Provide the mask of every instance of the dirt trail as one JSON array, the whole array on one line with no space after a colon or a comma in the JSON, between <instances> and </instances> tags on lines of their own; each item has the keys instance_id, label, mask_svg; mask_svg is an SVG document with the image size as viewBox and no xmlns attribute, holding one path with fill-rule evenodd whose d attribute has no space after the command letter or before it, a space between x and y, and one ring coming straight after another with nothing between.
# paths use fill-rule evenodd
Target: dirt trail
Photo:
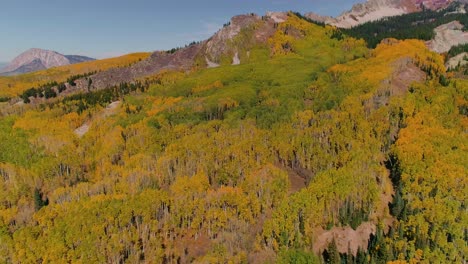
<instances>
[{"instance_id":1,"label":"dirt trail","mask_svg":"<svg viewBox=\"0 0 468 264\"><path fill-rule=\"evenodd\" d=\"M278 163L275 163L275 166L280 169L287 172L290 184L288 192L291 194L296 192L307 186L307 180L305 175L301 175L296 171L295 171L289 167L285 166L283 166L280 162L276 162Z\"/></svg>"},{"instance_id":2,"label":"dirt trail","mask_svg":"<svg viewBox=\"0 0 468 264\"><path fill-rule=\"evenodd\" d=\"M91 127L92 123L109 116L115 114L117 108L120 104L120 101L117 101L110 103L105 109L98 113L95 117L90 120L87 121L81 125L81 126L74 130L74 132L78 137L82 137L83 136L88 132Z\"/></svg>"}]
</instances>

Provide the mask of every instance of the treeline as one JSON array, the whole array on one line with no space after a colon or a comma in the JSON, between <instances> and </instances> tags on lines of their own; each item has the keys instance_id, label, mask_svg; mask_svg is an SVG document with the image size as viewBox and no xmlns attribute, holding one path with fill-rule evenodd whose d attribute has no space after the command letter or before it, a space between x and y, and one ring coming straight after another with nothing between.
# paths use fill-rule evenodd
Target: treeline
<instances>
[{"instance_id":1,"label":"treeline","mask_svg":"<svg viewBox=\"0 0 468 264\"><path fill-rule=\"evenodd\" d=\"M131 83L124 83L96 91L85 93L81 93L65 97L62 102L64 103L71 102L75 102L77 107L76 111L80 114L87 109L93 106L99 105L104 106L123 97L123 96L136 91L145 92L149 88L150 82L148 81L138 81Z\"/></svg>"},{"instance_id":2,"label":"treeline","mask_svg":"<svg viewBox=\"0 0 468 264\"><path fill-rule=\"evenodd\" d=\"M57 92L52 88L58 86L57 82L53 81L46 84L42 85L37 88L34 87L26 90L19 96L23 99L24 103L30 103L30 97L41 98L45 98L47 99L52 98L57 96Z\"/></svg>"},{"instance_id":3,"label":"treeline","mask_svg":"<svg viewBox=\"0 0 468 264\"><path fill-rule=\"evenodd\" d=\"M301 19L302 19L310 23L312 23L318 25L322 27L325 27L325 23L323 22L317 21L309 18L305 16L298 12L292 12L291 10L291 13L300 18Z\"/></svg>"},{"instance_id":4,"label":"treeline","mask_svg":"<svg viewBox=\"0 0 468 264\"><path fill-rule=\"evenodd\" d=\"M73 75L67 78L66 83L67 83L72 86L76 86L76 85L75 81L79 79L88 77L97 73L97 71L93 71L83 74Z\"/></svg>"},{"instance_id":5,"label":"treeline","mask_svg":"<svg viewBox=\"0 0 468 264\"><path fill-rule=\"evenodd\" d=\"M88 89L92 83L92 79L87 77L94 75L98 71L93 71L83 74L73 75L67 78L66 82L59 83L55 81L50 82L42 85L37 88L33 87L26 90L20 95L20 98L23 99L24 103L30 103L30 97L39 98L43 98L47 99L57 97L57 95L65 91L67 87L66 84L67 82L71 86L76 86L75 81L82 78L87 78L88 82Z\"/></svg>"},{"instance_id":6,"label":"treeline","mask_svg":"<svg viewBox=\"0 0 468 264\"><path fill-rule=\"evenodd\" d=\"M169 50L166 51L166 53L171 54L173 54L178 51L184 48L185 48L195 45L199 44L203 41L193 41L188 44L187 44L183 47L179 47L173 48Z\"/></svg>"},{"instance_id":7,"label":"treeline","mask_svg":"<svg viewBox=\"0 0 468 264\"><path fill-rule=\"evenodd\" d=\"M449 59L458 55L459 54L466 52L468 52L468 43L464 44L462 44L455 46L454 46L448 51L446 59L448 60Z\"/></svg>"},{"instance_id":8,"label":"treeline","mask_svg":"<svg viewBox=\"0 0 468 264\"><path fill-rule=\"evenodd\" d=\"M369 22L347 29L340 29L347 35L357 38L363 38L367 43L370 48L375 48L384 38L409 39L431 40L435 35L434 30L438 26L457 20L466 27L468 26L468 16L465 14L450 13L455 11L458 5L457 3L453 3L451 6L441 11L434 11L429 9L425 9L420 12L413 13L386 18L376 21Z\"/></svg>"}]
</instances>

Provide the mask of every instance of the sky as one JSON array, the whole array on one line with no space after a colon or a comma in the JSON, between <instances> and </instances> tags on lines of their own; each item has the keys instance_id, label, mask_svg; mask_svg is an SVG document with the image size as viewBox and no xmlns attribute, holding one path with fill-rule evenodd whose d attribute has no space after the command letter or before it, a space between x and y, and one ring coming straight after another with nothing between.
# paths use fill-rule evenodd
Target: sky
<instances>
[{"instance_id":1,"label":"sky","mask_svg":"<svg viewBox=\"0 0 468 264\"><path fill-rule=\"evenodd\" d=\"M39 48L53 50L66 55L82 55L98 58L108 58L133 52L171 49L195 41L207 39L235 15L247 13L256 13L262 15L269 11L297 11L301 13L312 12L324 15L337 16L360 0L170 0L166 1L156 0L21 0L0 0L0 62L10 61L16 56L30 48Z\"/></svg>"}]
</instances>

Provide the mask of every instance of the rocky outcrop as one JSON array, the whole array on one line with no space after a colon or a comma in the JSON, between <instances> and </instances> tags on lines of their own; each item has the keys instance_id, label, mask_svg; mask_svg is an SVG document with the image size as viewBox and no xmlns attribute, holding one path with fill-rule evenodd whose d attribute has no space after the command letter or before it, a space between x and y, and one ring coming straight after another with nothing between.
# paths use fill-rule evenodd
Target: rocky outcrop
<instances>
[{"instance_id":1,"label":"rocky outcrop","mask_svg":"<svg viewBox=\"0 0 468 264\"><path fill-rule=\"evenodd\" d=\"M252 14L250 15L242 15L236 16L231 19L230 23L226 25L212 36L206 43L205 52L209 60L218 63L223 55L227 55L229 53L233 53L231 42L240 32L241 30L246 28L256 23L257 22L261 21L261 17Z\"/></svg>"},{"instance_id":2,"label":"rocky outcrop","mask_svg":"<svg viewBox=\"0 0 468 264\"><path fill-rule=\"evenodd\" d=\"M202 43L194 44L179 50L173 53L163 52L155 52L147 59L127 67L119 68L115 68L102 72L96 74L90 77L92 81L91 88L94 89L100 89L120 84L126 82L130 82L136 79L155 74L164 70L189 70L194 65L197 55L199 55L205 43L203 41ZM76 81L78 88L83 89L88 87L88 81L85 79L81 79Z\"/></svg>"},{"instance_id":3,"label":"rocky outcrop","mask_svg":"<svg viewBox=\"0 0 468 264\"><path fill-rule=\"evenodd\" d=\"M436 52L441 53L448 52L451 47L459 45L468 43L468 32L462 31L464 27L460 22L456 21L452 21L452 22L442 25L438 27L434 30L436 34L434 39L431 40L425 43L428 47L428 48Z\"/></svg>"},{"instance_id":4,"label":"rocky outcrop","mask_svg":"<svg viewBox=\"0 0 468 264\"><path fill-rule=\"evenodd\" d=\"M319 14L317 14L313 12L310 12L305 14L305 17L313 21L320 22L320 23L324 23L328 24L329 22L334 20L334 18L330 16L323 16Z\"/></svg>"},{"instance_id":5,"label":"rocky outcrop","mask_svg":"<svg viewBox=\"0 0 468 264\"><path fill-rule=\"evenodd\" d=\"M271 19L276 23L281 23L286 21L288 17L288 13L286 12L267 12L265 16Z\"/></svg>"},{"instance_id":6,"label":"rocky outcrop","mask_svg":"<svg viewBox=\"0 0 468 264\"><path fill-rule=\"evenodd\" d=\"M68 55L66 56L54 51L45 50L41 49L33 48L23 53L18 56L10 63L4 68L0 72L1 75L12 75L25 73L35 71L61 66L82 62L87 61L94 60L94 59L82 56L72 55Z\"/></svg>"}]
</instances>

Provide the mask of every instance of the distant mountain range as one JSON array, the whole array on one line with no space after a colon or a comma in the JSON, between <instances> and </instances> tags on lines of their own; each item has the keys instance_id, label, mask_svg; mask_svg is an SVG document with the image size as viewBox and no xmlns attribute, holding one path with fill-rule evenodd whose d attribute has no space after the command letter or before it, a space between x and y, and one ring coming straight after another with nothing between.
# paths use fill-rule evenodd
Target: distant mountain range
<instances>
[{"instance_id":1,"label":"distant mountain range","mask_svg":"<svg viewBox=\"0 0 468 264\"><path fill-rule=\"evenodd\" d=\"M95 60L95 59L83 56L75 55L63 55L59 53L54 51L33 48L24 52L18 56L5 67L1 66L0 75L4 76L21 74L50 68L55 67L78 63L82 62Z\"/></svg>"}]
</instances>

